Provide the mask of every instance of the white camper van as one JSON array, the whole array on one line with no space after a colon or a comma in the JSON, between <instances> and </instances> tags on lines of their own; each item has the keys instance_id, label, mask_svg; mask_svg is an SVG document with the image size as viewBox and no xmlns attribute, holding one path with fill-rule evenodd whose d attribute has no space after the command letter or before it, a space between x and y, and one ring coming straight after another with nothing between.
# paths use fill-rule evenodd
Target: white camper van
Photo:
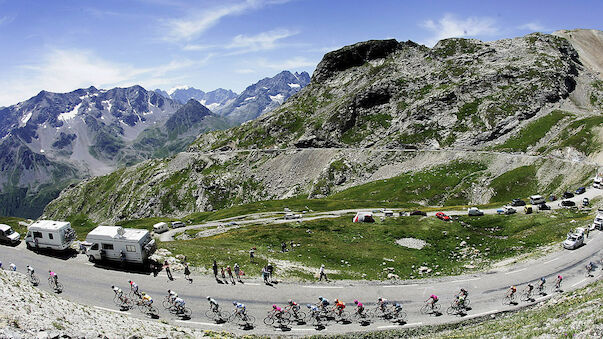
<instances>
[{"instance_id":1,"label":"white camper van","mask_svg":"<svg viewBox=\"0 0 603 339\"><path fill-rule=\"evenodd\" d=\"M530 204L534 205L538 205L542 204L546 202L543 196L539 195L533 195L531 196L530 197Z\"/></svg>"},{"instance_id":2,"label":"white camper van","mask_svg":"<svg viewBox=\"0 0 603 339\"><path fill-rule=\"evenodd\" d=\"M99 226L87 234L86 240L88 247L86 253L90 261L110 260L111 261L122 261L122 254L124 262L140 264L145 263L150 255L154 253L156 246L155 242L151 237L149 231L141 229L125 229L119 226Z\"/></svg>"},{"instance_id":3,"label":"white camper van","mask_svg":"<svg viewBox=\"0 0 603 339\"><path fill-rule=\"evenodd\" d=\"M169 227L167 223L165 222L161 222L154 225L153 226L153 231L156 233L161 233L165 232L169 230Z\"/></svg>"},{"instance_id":4,"label":"white camper van","mask_svg":"<svg viewBox=\"0 0 603 339\"><path fill-rule=\"evenodd\" d=\"M29 226L25 239L27 247L31 249L48 249L60 251L68 249L71 245L76 237L76 232L71 227L69 222L46 220L38 220Z\"/></svg>"},{"instance_id":5,"label":"white camper van","mask_svg":"<svg viewBox=\"0 0 603 339\"><path fill-rule=\"evenodd\" d=\"M592 226L592 228L600 230L603 230L603 209L598 209L598 212L594 219Z\"/></svg>"}]
</instances>

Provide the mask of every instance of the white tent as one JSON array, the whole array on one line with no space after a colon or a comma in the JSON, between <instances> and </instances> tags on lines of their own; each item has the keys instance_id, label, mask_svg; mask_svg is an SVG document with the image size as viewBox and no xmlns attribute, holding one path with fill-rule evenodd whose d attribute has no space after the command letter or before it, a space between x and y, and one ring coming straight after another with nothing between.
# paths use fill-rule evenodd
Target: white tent
<instances>
[{"instance_id":1,"label":"white tent","mask_svg":"<svg viewBox=\"0 0 603 339\"><path fill-rule=\"evenodd\" d=\"M353 217L353 222L374 222L373 216L371 212L357 212L354 218Z\"/></svg>"}]
</instances>

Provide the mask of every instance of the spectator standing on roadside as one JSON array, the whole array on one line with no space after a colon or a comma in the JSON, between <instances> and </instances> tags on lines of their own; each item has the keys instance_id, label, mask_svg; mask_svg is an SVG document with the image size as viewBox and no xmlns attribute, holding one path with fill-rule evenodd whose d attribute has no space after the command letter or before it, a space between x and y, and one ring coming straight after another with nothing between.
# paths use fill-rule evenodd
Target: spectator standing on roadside
<instances>
[{"instance_id":1,"label":"spectator standing on roadside","mask_svg":"<svg viewBox=\"0 0 603 339\"><path fill-rule=\"evenodd\" d=\"M213 263L212 267L214 275L214 276L217 280L218 277L217 274L218 276L218 268L216 260L214 260Z\"/></svg>"},{"instance_id":2,"label":"spectator standing on roadside","mask_svg":"<svg viewBox=\"0 0 603 339\"><path fill-rule=\"evenodd\" d=\"M329 281L325 272L325 268L324 264L322 264L319 271L319 281L322 281L323 276L327 282Z\"/></svg>"},{"instance_id":3,"label":"spectator standing on roadside","mask_svg":"<svg viewBox=\"0 0 603 339\"><path fill-rule=\"evenodd\" d=\"M238 264L236 262L234 265L234 270L237 281L241 282L240 272L240 268Z\"/></svg>"},{"instance_id":4,"label":"spectator standing on roadside","mask_svg":"<svg viewBox=\"0 0 603 339\"><path fill-rule=\"evenodd\" d=\"M188 279L189 283L192 283L193 281L193 279L189 277L191 273L189 268L188 263L185 262L184 265L184 274L187 281Z\"/></svg>"},{"instance_id":5,"label":"spectator standing on roadside","mask_svg":"<svg viewBox=\"0 0 603 339\"><path fill-rule=\"evenodd\" d=\"M266 267L268 274L270 283L271 282L273 281L273 276L274 268L272 264L270 262Z\"/></svg>"},{"instance_id":6,"label":"spectator standing on roadside","mask_svg":"<svg viewBox=\"0 0 603 339\"><path fill-rule=\"evenodd\" d=\"M171 272L170 266L167 260L166 261L165 259L163 268L165 269L167 276L169 280L174 280L174 279Z\"/></svg>"},{"instance_id":7,"label":"spectator standing on roadside","mask_svg":"<svg viewBox=\"0 0 603 339\"><path fill-rule=\"evenodd\" d=\"M234 286L236 284L232 271L231 267L228 265L226 270L228 274L229 278L229 279Z\"/></svg>"},{"instance_id":8,"label":"spectator standing on roadside","mask_svg":"<svg viewBox=\"0 0 603 339\"><path fill-rule=\"evenodd\" d=\"M589 232L590 230L588 226L587 226L585 231L586 235L587 240L589 237Z\"/></svg>"},{"instance_id":9,"label":"spectator standing on roadside","mask_svg":"<svg viewBox=\"0 0 603 339\"><path fill-rule=\"evenodd\" d=\"M219 268L221 269L221 275L222 279L226 279L225 270L224 272L224 267Z\"/></svg>"},{"instance_id":10,"label":"spectator standing on roadside","mask_svg":"<svg viewBox=\"0 0 603 339\"><path fill-rule=\"evenodd\" d=\"M268 272L266 267L265 265L262 269L262 276L265 283L267 284L269 283L268 280Z\"/></svg>"}]
</instances>

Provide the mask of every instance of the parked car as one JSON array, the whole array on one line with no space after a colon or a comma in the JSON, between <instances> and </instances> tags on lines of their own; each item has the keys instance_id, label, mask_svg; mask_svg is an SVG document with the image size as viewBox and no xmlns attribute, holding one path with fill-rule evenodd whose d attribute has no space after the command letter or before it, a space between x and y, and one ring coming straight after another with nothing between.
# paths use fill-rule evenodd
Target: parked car
<instances>
[{"instance_id":1,"label":"parked car","mask_svg":"<svg viewBox=\"0 0 603 339\"><path fill-rule=\"evenodd\" d=\"M586 190L585 187L579 187L575 192L576 195L579 195L585 193Z\"/></svg>"},{"instance_id":2,"label":"parked car","mask_svg":"<svg viewBox=\"0 0 603 339\"><path fill-rule=\"evenodd\" d=\"M565 207L571 207L576 206L576 203L572 201L568 200L563 200L562 202L561 200L560 206Z\"/></svg>"},{"instance_id":3,"label":"parked car","mask_svg":"<svg viewBox=\"0 0 603 339\"><path fill-rule=\"evenodd\" d=\"M557 199L556 195L550 195L548 198L549 201L556 201Z\"/></svg>"},{"instance_id":4,"label":"parked car","mask_svg":"<svg viewBox=\"0 0 603 339\"><path fill-rule=\"evenodd\" d=\"M451 220L449 216L448 216L442 212L437 212L435 216L441 220L445 221L449 221Z\"/></svg>"},{"instance_id":5,"label":"parked car","mask_svg":"<svg viewBox=\"0 0 603 339\"><path fill-rule=\"evenodd\" d=\"M410 212L411 217L412 215L427 216L427 213L423 211L416 210L412 212Z\"/></svg>"},{"instance_id":6,"label":"parked car","mask_svg":"<svg viewBox=\"0 0 603 339\"><path fill-rule=\"evenodd\" d=\"M582 205L586 207L587 206L588 206L590 202L588 198L584 197L586 198L583 198L582 203Z\"/></svg>"},{"instance_id":7,"label":"parked car","mask_svg":"<svg viewBox=\"0 0 603 339\"><path fill-rule=\"evenodd\" d=\"M592 228L600 230L603 230L603 209L599 209L597 215L596 215L592 225Z\"/></svg>"},{"instance_id":8,"label":"parked car","mask_svg":"<svg viewBox=\"0 0 603 339\"><path fill-rule=\"evenodd\" d=\"M511 203L511 206L524 206L526 205L525 201L524 201L521 199L513 199Z\"/></svg>"},{"instance_id":9,"label":"parked car","mask_svg":"<svg viewBox=\"0 0 603 339\"><path fill-rule=\"evenodd\" d=\"M525 206L524 207L524 213L527 214L531 214L533 211L533 206L529 204Z\"/></svg>"},{"instance_id":10,"label":"parked car","mask_svg":"<svg viewBox=\"0 0 603 339\"><path fill-rule=\"evenodd\" d=\"M535 205L542 204L540 203L545 203L545 200L543 196L539 195L534 195L530 196L530 204Z\"/></svg>"},{"instance_id":11,"label":"parked car","mask_svg":"<svg viewBox=\"0 0 603 339\"><path fill-rule=\"evenodd\" d=\"M185 227L186 225L181 221L175 221L171 222L171 228L176 228Z\"/></svg>"},{"instance_id":12,"label":"parked car","mask_svg":"<svg viewBox=\"0 0 603 339\"><path fill-rule=\"evenodd\" d=\"M14 231L11 226L4 224L0 224L0 241L11 244L12 245L19 243L20 239L20 234Z\"/></svg>"},{"instance_id":13,"label":"parked car","mask_svg":"<svg viewBox=\"0 0 603 339\"><path fill-rule=\"evenodd\" d=\"M551 207L545 203L541 203L543 204L539 204L538 207L539 210L551 210Z\"/></svg>"},{"instance_id":14,"label":"parked car","mask_svg":"<svg viewBox=\"0 0 603 339\"><path fill-rule=\"evenodd\" d=\"M482 216L484 215L483 211L480 210L476 207L472 207L468 209L468 215L471 216Z\"/></svg>"},{"instance_id":15,"label":"parked car","mask_svg":"<svg viewBox=\"0 0 603 339\"><path fill-rule=\"evenodd\" d=\"M160 222L153 225L153 231L158 234L160 233L167 232L169 229L169 227L167 223L165 222Z\"/></svg>"},{"instance_id":16,"label":"parked car","mask_svg":"<svg viewBox=\"0 0 603 339\"><path fill-rule=\"evenodd\" d=\"M570 192L567 191L563 193L563 198L566 199L573 198L574 196L574 194Z\"/></svg>"},{"instance_id":17,"label":"parked car","mask_svg":"<svg viewBox=\"0 0 603 339\"><path fill-rule=\"evenodd\" d=\"M504 206L498 209L497 210L497 214L503 214L508 215L516 213L516 210L513 208L509 206Z\"/></svg>"},{"instance_id":18,"label":"parked car","mask_svg":"<svg viewBox=\"0 0 603 339\"><path fill-rule=\"evenodd\" d=\"M584 241L584 236L581 234L569 234L567 238L563 243L563 247L566 249L575 249L583 245Z\"/></svg>"}]
</instances>

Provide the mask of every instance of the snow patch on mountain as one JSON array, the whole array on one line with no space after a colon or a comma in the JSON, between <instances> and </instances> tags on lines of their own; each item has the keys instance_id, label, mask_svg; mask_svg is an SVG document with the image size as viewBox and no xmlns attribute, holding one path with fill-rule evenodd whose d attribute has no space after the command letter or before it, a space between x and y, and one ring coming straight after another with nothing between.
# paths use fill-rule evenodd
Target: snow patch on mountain
<instances>
[{"instance_id":1,"label":"snow patch on mountain","mask_svg":"<svg viewBox=\"0 0 603 339\"><path fill-rule=\"evenodd\" d=\"M82 103L81 102L75 106L71 111L62 113L58 115L57 119L59 120L66 121L70 120L74 118L75 118L78 113L79 109L80 108Z\"/></svg>"},{"instance_id":2,"label":"snow patch on mountain","mask_svg":"<svg viewBox=\"0 0 603 339\"><path fill-rule=\"evenodd\" d=\"M299 84L293 83L289 83L288 86L292 88L299 88L302 86Z\"/></svg>"},{"instance_id":3,"label":"snow patch on mountain","mask_svg":"<svg viewBox=\"0 0 603 339\"><path fill-rule=\"evenodd\" d=\"M20 125L18 126L22 127L25 126L32 116L32 112L29 112L22 117L20 121Z\"/></svg>"}]
</instances>

